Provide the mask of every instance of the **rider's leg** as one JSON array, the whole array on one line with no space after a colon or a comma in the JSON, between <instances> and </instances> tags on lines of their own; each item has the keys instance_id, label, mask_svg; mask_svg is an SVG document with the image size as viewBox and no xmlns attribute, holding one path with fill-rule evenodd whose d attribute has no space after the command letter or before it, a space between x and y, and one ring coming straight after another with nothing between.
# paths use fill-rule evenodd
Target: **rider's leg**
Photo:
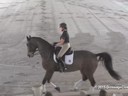
<instances>
[{"instance_id":1,"label":"rider's leg","mask_svg":"<svg viewBox=\"0 0 128 96\"><path fill-rule=\"evenodd\" d=\"M62 66L64 71L65 64L62 59L62 57L67 51L70 47L70 45L71 44L67 43L63 45L60 51L61 52L59 52L57 57L60 64L61 69L62 68Z\"/></svg>"}]
</instances>

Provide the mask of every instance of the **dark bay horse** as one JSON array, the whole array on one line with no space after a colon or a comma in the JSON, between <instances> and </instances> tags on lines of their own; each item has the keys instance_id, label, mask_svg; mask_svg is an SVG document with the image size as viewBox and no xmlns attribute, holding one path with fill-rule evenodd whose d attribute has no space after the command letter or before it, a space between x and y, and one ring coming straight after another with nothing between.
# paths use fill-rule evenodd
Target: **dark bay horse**
<instances>
[{"instance_id":1,"label":"dark bay horse","mask_svg":"<svg viewBox=\"0 0 128 96\"><path fill-rule=\"evenodd\" d=\"M119 80L121 79L120 75L113 70L112 61L112 57L107 53L106 52L95 54L91 52L83 50L77 50L79 51L74 51L74 61L72 65L67 65L67 69L66 72L71 72L75 71L80 70L82 77L82 81L89 79L91 86L95 86L95 81L93 75L97 67L99 61L103 61L106 68L109 73L114 79ZM37 49L39 49L38 50L40 54L42 59L42 63L43 67L46 71L45 75L42 82L43 86L43 91L45 91L45 84L46 82L50 83L54 86L56 90L60 91L59 87L57 87L54 83L50 82L50 81L52 77L54 72L57 71L58 67L57 66L59 65L55 63L53 59L54 47L49 43L43 39L39 37L33 37L29 36L28 38L27 36L27 41L28 55L29 57L33 57ZM99 59L96 58L98 57Z\"/></svg>"}]
</instances>

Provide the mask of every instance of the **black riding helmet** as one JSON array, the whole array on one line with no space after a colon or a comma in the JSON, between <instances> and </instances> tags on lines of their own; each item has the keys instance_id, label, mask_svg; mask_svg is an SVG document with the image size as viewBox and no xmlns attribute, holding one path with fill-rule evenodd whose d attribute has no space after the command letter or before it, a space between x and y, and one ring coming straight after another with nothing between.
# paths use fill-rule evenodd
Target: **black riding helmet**
<instances>
[{"instance_id":1,"label":"black riding helmet","mask_svg":"<svg viewBox=\"0 0 128 96\"><path fill-rule=\"evenodd\" d=\"M67 29L67 24L65 23L60 23L60 27L65 28L63 29Z\"/></svg>"}]
</instances>

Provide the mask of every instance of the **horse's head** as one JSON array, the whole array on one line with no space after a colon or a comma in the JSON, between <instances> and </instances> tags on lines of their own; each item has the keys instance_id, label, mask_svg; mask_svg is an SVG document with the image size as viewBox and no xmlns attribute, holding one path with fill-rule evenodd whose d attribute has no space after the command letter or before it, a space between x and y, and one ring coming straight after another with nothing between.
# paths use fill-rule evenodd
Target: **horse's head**
<instances>
[{"instance_id":1,"label":"horse's head","mask_svg":"<svg viewBox=\"0 0 128 96\"><path fill-rule=\"evenodd\" d=\"M26 39L27 37L27 42L26 46L27 44L28 54L27 53L28 57L33 57L35 52L36 52L37 46L36 41L32 38L34 37L29 36L29 38L27 35Z\"/></svg>"}]
</instances>

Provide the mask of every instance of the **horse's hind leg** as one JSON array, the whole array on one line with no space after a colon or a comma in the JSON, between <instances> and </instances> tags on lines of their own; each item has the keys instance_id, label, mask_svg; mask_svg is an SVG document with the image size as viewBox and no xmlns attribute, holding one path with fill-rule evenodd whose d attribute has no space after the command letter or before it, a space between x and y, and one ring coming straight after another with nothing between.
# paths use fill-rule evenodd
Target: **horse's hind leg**
<instances>
[{"instance_id":1,"label":"horse's hind leg","mask_svg":"<svg viewBox=\"0 0 128 96\"><path fill-rule=\"evenodd\" d=\"M88 79L86 75L84 74L82 74L82 80L85 81Z\"/></svg>"},{"instance_id":2,"label":"horse's hind leg","mask_svg":"<svg viewBox=\"0 0 128 96\"><path fill-rule=\"evenodd\" d=\"M91 84L91 89L90 87L89 92L94 92L94 88L96 83L93 76L89 76L88 78Z\"/></svg>"},{"instance_id":3,"label":"horse's hind leg","mask_svg":"<svg viewBox=\"0 0 128 96\"><path fill-rule=\"evenodd\" d=\"M88 78L90 82L92 87L94 87L96 83L93 76L89 76Z\"/></svg>"},{"instance_id":4,"label":"horse's hind leg","mask_svg":"<svg viewBox=\"0 0 128 96\"><path fill-rule=\"evenodd\" d=\"M83 81L86 81L87 80L87 76L81 72L82 76L82 79L78 80L80 81L75 82L74 87L73 85L74 90L78 90L78 86L81 86Z\"/></svg>"},{"instance_id":5,"label":"horse's hind leg","mask_svg":"<svg viewBox=\"0 0 128 96\"><path fill-rule=\"evenodd\" d=\"M81 79L76 82L75 83L73 87L73 90L78 90L78 86L81 85L81 84L83 80Z\"/></svg>"}]
</instances>

